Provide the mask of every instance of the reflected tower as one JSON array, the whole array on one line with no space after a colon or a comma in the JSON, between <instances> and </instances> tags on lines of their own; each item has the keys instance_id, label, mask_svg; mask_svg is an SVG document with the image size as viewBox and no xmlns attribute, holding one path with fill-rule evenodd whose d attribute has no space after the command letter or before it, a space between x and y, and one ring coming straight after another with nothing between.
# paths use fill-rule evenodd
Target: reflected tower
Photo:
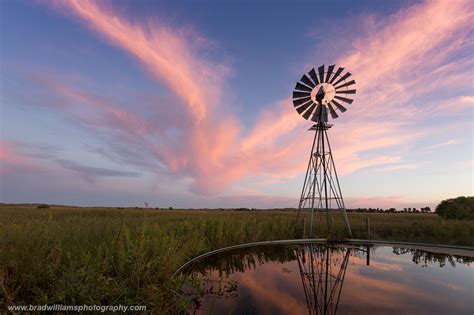
<instances>
[{"instance_id":1,"label":"reflected tower","mask_svg":"<svg viewBox=\"0 0 474 315\"><path fill-rule=\"evenodd\" d=\"M308 314L315 315L322 315L336 314L337 312L345 276L350 256L352 250L361 250L350 248L332 247L328 245L323 247L312 245L296 248L295 253L297 258L300 275L308 309ZM369 264L369 256L367 256L367 264ZM371 252L368 248L367 253Z\"/></svg>"}]
</instances>

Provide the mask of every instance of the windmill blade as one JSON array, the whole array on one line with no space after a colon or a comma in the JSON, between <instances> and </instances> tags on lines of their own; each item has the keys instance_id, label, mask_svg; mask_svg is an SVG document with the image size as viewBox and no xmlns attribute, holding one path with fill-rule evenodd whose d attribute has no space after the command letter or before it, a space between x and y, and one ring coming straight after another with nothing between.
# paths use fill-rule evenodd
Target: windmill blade
<instances>
[{"instance_id":1,"label":"windmill blade","mask_svg":"<svg viewBox=\"0 0 474 315\"><path fill-rule=\"evenodd\" d=\"M300 80L302 82L308 86L312 88L316 87L315 86L315 84L304 74Z\"/></svg>"},{"instance_id":2,"label":"windmill blade","mask_svg":"<svg viewBox=\"0 0 474 315\"><path fill-rule=\"evenodd\" d=\"M335 86L335 88L336 90L340 88L349 86L355 84L355 80L353 80L351 81L346 83L339 86Z\"/></svg>"},{"instance_id":3,"label":"windmill blade","mask_svg":"<svg viewBox=\"0 0 474 315\"><path fill-rule=\"evenodd\" d=\"M356 92L355 88L354 90L348 90L336 91L336 94L355 94Z\"/></svg>"},{"instance_id":4,"label":"windmill blade","mask_svg":"<svg viewBox=\"0 0 474 315\"><path fill-rule=\"evenodd\" d=\"M332 100L331 103L335 105L339 111L344 112L347 110L346 108L336 101L334 100Z\"/></svg>"},{"instance_id":5,"label":"windmill blade","mask_svg":"<svg viewBox=\"0 0 474 315\"><path fill-rule=\"evenodd\" d=\"M341 82L345 80L350 76L352 75L350 74L352 73L348 72L347 73L334 83L333 85L336 86Z\"/></svg>"},{"instance_id":6,"label":"windmill blade","mask_svg":"<svg viewBox=\"0 0 474 315\"><path fill-rule=\"evenodd\" d=\"M308 119L314 110L314 109L316 105L314 102L312 106L311 104L311 106L303 115L304 118L307 119Z\"/></svg>"},{"instance_id":7,"label":"windmill blade","mask_svg":"<svg viewBox=\"0 0 474 315\"><path fill-rule=\"evenodd\" d=\"M338 69L332 78L329 83L332 84L337 77L341 74L344 69L343 67L339 67Z\"/></svg>"},{"instance_id":8,"label":"windmill blade","mask_svg":"<svg viewBox=\"0 0 474 315\"><path fill-rule=\"evenodd\" d=\"M322 106L322 121L324 122L328 122L328 114L327 107L323 105Z\"/></svg>"},{"instance_id":9,"label":"windmill blade","mask_svg":"<svg viewBox=\"0 0 474 315\"><path fill-rule=\"evenodd\" d=\"M295 87L295 90L298 90L311 92L312 90L313 89L309 87L298 82Z\"/></svg>"},{"instance_id":10,"label":"windmill blade","mask_svg":"<svg viewBox=\"0 0 474 315\"><path fill-rule=\"evenodd\" d=\"M310 105L315 104L311 101L308 102L301 106L296 109L299 114L300 114L306 110Z\"/></svg>"},{"instance_id":11,"label":"windmill blade","mask_svg":"<svg viewBox=\"0 0 474 315\"><path fill-rule=\"evenodd\" d=\"M293 100L294 107L296 107L302 105L302 104L307 102L307 101L311 100L311 97L309 96L307 97L306 97L299 99Z\"/></svg>"},{"instance_id":12,"label":"windmill blade","mask_svg":"<svg viewBox=\"0 0 474 315\"><path fill-rule=\"evenodd\" d=\"M332 118L335 119L339 117L334 109L331 104L328 104L328 107Z\"/></svg>"},{"instance_id":13,"label":"windmill blade","mask_svg":"<svg viewBox=\"0 0 474 315\"><path fill-rule=\"evenodd\" d=\"M328 68L328 70L326 78L324 82L328 83L326 82L328 82L331 75L335 66L336 65L330 65Z\"/></svg>"},{"instance_id":14,"label":"windmill blade","mask_svg":"<svg viewBox=\"0 0 474 315\"><path fill-rule=\"evenodd\" d=\"M333 97L335 98L342 101L347 103L350 104L354 101L351 99L346 98L342 97L336 95L336 96Z\"/></svg>"},{"instance_id":15,"label":"windmill blade","mask_svg":"<svg viewBox=\"0 0 474 315\"><path fill-rule=\"evenodd\" d=\"M325 71L324 70L325 66L324 64L318 68L319 75L320 81L320 83L323 83L324 81L324 75Z\"/></svg>"},{"instance_id":16,"label":"windmill blade","mask_svg":"<svg viewBox=\"0 0 474 315\"><path fill-rule=\"evenodd\" d=\"M311 93L307 92L294 91L293 93L293 97L294 99L297 98L307 97L311 95L309 94Z\"/></svg>"},{"instance_id":17,"label":"windmill blade","mask_svg":"<svg viewBox=\"0 0 474 315\"><path fill-rule=\"evenodd\" d=\"M315 72L315 69L313 68L308 72L310 73L308 73L315 84L316 85L320 84L319 83L319 81Z\"/></svg>"},{"instance_id":18,"label":"windmill blade","mask_svg":"<svg viewBox=\"0 0 474 315\"><path fill-rule=\"evenodd\" d=\"M323 106L320 104L318 104L314 113L311 119L312 121L316 122L320 121L320 119L322 108Z\"/></svg>"}]
</instances>

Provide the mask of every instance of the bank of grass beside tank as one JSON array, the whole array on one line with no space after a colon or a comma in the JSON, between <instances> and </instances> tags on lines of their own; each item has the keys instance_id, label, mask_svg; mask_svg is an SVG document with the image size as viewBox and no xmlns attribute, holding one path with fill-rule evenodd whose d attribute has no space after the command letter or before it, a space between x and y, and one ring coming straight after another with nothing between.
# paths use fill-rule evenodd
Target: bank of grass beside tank
<instances>
[{"instance_id":1,"label":"bank of grass beside tank","mask_svg":"<svg viewBox=\"0 0 474 315\"><path fill-rule=\"evenodd\" d=\"M0 207L0 277L2 286L1 305L22 304L100 304L147 305L148 309L171 314L184 304L176 293L179 278L173 281L169 278L179 266L191 258L214 249L237 244L269 240L302 238L301 231L294 231L295 212L287 211L154 210L146 209L81 208L52 206L38 209L34 206L4 206ZM356 238L365 238L366 217L370 219L371 239L474 246L474 220L447 220L432 214L392 213L360 213L350 212L349 217ZM316 225L316 237L337 239L347 236L340 216L334 214L331 234L321 225Z\"/></svg>"}]
</instances>

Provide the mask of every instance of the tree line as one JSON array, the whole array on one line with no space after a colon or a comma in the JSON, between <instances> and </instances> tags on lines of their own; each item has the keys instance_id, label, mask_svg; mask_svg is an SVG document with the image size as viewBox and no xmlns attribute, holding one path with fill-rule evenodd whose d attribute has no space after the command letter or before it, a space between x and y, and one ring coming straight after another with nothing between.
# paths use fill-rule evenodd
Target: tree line
<instances>
[{"instance_id":1,"label":"tree line","mask_svg":"<svg viewBox=\"0 0 474 315\"><path fill-rule=\"evenodd\" d=\"M365 208L347 209L348 212L365 212L376 213L374 212L381 213L398 213L402 212L407 213L432 213L431 208L427 206L428 207L422 207L418 209L418 208L413 207L404 208L399 210L395 208L385 208L387 209L381 208Z\"/></svg>"}]
</instances>

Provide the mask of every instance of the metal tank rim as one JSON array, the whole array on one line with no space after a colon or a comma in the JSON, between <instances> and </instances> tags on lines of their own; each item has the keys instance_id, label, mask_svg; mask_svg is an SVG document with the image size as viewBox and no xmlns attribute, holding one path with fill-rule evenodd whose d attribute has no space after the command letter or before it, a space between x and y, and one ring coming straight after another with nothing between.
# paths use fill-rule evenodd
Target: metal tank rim
<instances>
[{"instance_id":1,"label":"metal tank rim","mask_svg":"<svg viewBox=\"0 0 474 315\"><path fill-rule=\"evenodd\" d=\"M196 261L216 254L236 249L265 245L285 245L308 244L344 244L351 245L374 246L387 246L394 245L400 247L405 247L424 250L429 250L442 253L441 249L455 250L456 253L451 253L451 255L474 257L474 247L452 245L434 244L414 242L389 241L361 239L345 239L335 240L320 238L316 238L314 239L301 239L279 240L264 241L247 243L230 246L210 251L197 256L191 259L177 269L171 277L172 278L181 273L181 271Z\"/></svg>"}]
</instances>

